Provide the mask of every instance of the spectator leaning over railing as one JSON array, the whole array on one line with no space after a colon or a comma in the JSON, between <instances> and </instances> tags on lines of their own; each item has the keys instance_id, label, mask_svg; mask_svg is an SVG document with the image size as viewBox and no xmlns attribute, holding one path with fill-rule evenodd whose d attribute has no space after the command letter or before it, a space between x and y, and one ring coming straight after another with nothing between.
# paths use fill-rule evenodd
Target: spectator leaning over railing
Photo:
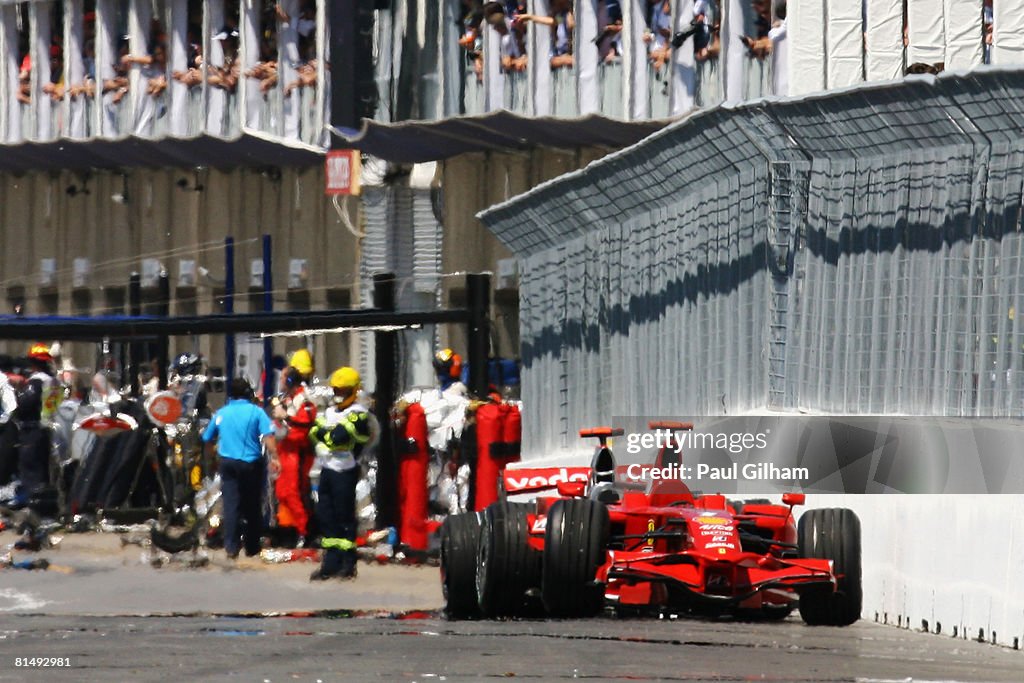
<instances>
[{"instance_id":1,"label":"spectator leaning over railing","mask_svg":"<svg viewBox=\"0 0 1024 683\"><path fill-rule=\"evenodd\" d=\"M200 32L198 28L190 24L187 30L188 53L187 56L187 68L184 70L176 70L172 72L172 78L190 88L192 88L202 83L202 73L201 69L203 61L202 47L196 38Z\"/></svg>"},{"instance_id":2,"label":"spectator leaning over railing","mask_svg":"<svg viewBox=\"0 0 1024 683\"><path fill-rule=\"evenodd\" d=\"M660 0L653 5L650 22L650 29L644 33L643 39L648 45L648 53L649 59L656 71L660 71L670 58L671 54L672 21L670 0Z\"/></svg>"},{"instance_id":3,"label":"spectator leaning over railing","mask_svg":"<svg viewBox=\"0 0 1024 683\"><path fill-rule=\"evenodd\" d=\"M991 50L993 42L994 19L993 6L993 0L984 0L983 7L983 63L987 64L991 63Z\"/></svg>"},{"instance_id":4,"label":"spectator leaning over railing","mask_svg":"<svg viewBox=\"0 0 1024 683\"><path fill-rule=\"evenodd\" d=\"M616 61L622 55L621 34L623 26L622 10L620 0L604 0L599 4L598 17L599 34L594 41L598 47L600 60L605 63Z\"/></svg>"},{"instance_id":5,"label":"spectator leaning over railing","mask_svg":"<svg viewBox=\"0 0 1024 683\"><path fill-rule=\"evenodd\" d=\"M317 79L317 67L315 35L313 32L315 28L315 20L307 17L311 12L315 18L315 7L303 9L304 15L297 23L297 30L299 35L298 46L300 60L295 66L296 72L296 78L285 86L284 92L287 96L296 88L315 87Z\"/></svg>"},{"instance_id":6,"label":"spectator leaning over railing","mask_svg":"<svg viewBox=\"0 0 1024 683\"><path fill-rule=\"evenodd\" d=\"M114 74L112 78L104 79L102 91L105 94L109 92L114 93L111 99L111 103L116 105L126 96L129 90L128 67L128 62L123 61L125 57L129 55L128 42L127 37L123 37L119 40L118 47L118 56L112 67Z\"/></svg>"},{"instance_id":7,"label":"spectator leaning over railing","mask_svg":"<svg viewBox=\"0 0 1024 683\"><path fill-rule=\"evenodd\" d=\"M552 46L550 56L550 66L552 70L564 67L570 67L574 64L573 51L573 32L575 28L575 20L571 0L552 0L549 15L522 14L517 19L517 24L522 25L529 22L550 27L552 32Z\"/></svg>"},{"instance_id":8,"label":"spectator leaning over railing","mask_svg":"<svg viewBox=\"0 0 1024 683\"><path fill-rule=\"evenodd\" d=\"M82 52L83 74L83 79L81 83L70 84L69 93L73 99L82 96L89 98L94 97L95 91L96 66L95 59L95 42L94 38L87 38L83 44Z\"/></svg>"},{"instance_id":9,"label":"spectator leaning over railing","mask_svg":"<svg viewBox=\"0 0 1024 683\"><path fill-rule=\"evenodd\" d=\"M461 33L458 43L466 52L467 60L471 61L478 81L482 81L483 73L482 48L482 32L483 12L480 0L462 0L463 15L460 21Z\"/></svg>"},{"instance_id":10,"label":"spectator leaning over railing","mask_svg":"<svg viewBox=\"0 0 1024 683\"><path fill-rule=\"evenodd\" d=\"M50 59L50 80L42 86L43 92L49 95L52 100L56 102L62 100L65 92L64 69L63 70L64 63L62 49L56 44L51 44L49 49Z\"/></svg>"},{"instance_id":11,"label":"spectator leaning over railing","mask_svg":"<svg viewBox=\"0 0 1024 683\"><path fill-rule=\"evenodd\" d=\"M16 92L16 99L23 104L31 104L31 75L32 61L27 36L21 36L19 48L22 56L20 62L18 77L18 88Z\"/></svg>"},{"instance_id":12,"label":"spectator leaning over railing","mask_svg":"<svg viewBox=\"0 0 1024 683\"><path fill-rule=\"evenodd\" d=\"M692 36L695 61L700 62L717 57L720 52L720 46L719 25L713 22L714 7L711 0L694 0L693 17L688 27L674 35L671 42L672 48L677 49L683 46L686 39Z\"/></svg>"},{"instance_id":13,"label":"spectator leaning over railing","mask_svg":"<svg viewBox=\"0 0 1024 683\"><path fill-rule=\"evenodd\" d=\"M485 22L495 30L500 36L501 66L505 72L520 72L525 71L527 64L521 22L515 22L506 15L505 9L500 2L489 2L484 5L483 11Z\"/></svg>"},{"instance_id":14,"label":"spectator leaning over railing","mask_svg":"<svg viewBox=\"0 0 1024 683\"><path fill-rule=\"evenodd\" d=\"M142 76L147 80L146 93L157 97L163 93L167 86L166 73L166 48L164 44L158 43L151 47L147 55L133 55L129 54L122 57L122 62L126 65L137 64L143 67Z\"/></svg>"},{"instance_id":15,"label":"spectator leaning over railing","mask_svg":"<svg viewBox=\"0 0 1024 683\"><path fill-rule=\"evenodd\" d=\"M772 40L769 34L773 26L771 18L771 2L767 0L752 0L751 4L755 13L755 36L742 35L740 39L747 48L751 57L762 60L769 56L772 52L773 47ZM781 7L781 13L785 15L785 8L784 3Z\"/></svg>"},{"instance_id":16,"label":"spectator leaning over railing","mask_svg":"<svg viewBox=\"0 0 1024 683\"><path fill-rule=\"evenodd\" d=\"M237 58L238 42L239 34L237 28L225 26L212 38L221 42L223 54L223 62L222 66L208 65L208 71L207 82L211 85L222 89L228 92L234 92L238 82L240 65Z\"/></svg>"}]
</instances>

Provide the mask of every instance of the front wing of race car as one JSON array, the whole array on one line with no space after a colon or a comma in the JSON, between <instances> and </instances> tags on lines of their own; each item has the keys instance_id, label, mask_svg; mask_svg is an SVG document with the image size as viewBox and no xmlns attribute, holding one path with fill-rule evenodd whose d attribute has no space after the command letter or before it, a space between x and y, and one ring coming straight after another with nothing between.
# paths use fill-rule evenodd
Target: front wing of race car
<instances>
[{"instance_id":1,"label":"front wing of race car","mask_svg":"<svg viewBox=\"0 0 1024 683\"><path fill-rule=\"evenodd\" d=\"M810 588L834 590L836 583L831 559L784 558L754 553L736 553L726 561L696 550L662 553L609 550L607 561L599 571L597 579L605 584L605 597L611 604L641 606L688 606L698 608L702 606L757 608L767 604L780 605L791 603L798 599L800 591Z\"/></svg>"}]
</instances>

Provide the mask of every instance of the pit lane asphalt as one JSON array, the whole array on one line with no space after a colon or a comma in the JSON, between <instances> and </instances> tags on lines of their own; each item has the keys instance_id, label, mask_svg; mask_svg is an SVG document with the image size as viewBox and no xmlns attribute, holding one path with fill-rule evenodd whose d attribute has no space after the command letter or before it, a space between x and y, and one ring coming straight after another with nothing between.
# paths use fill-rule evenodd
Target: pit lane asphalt
<instances>
[{"instance_id":1,"label":"pit lane asphalt","mask_svg":"<svg viewBox=\"0 0 1024 683\"><path fill-rule=\"evenodd\" d=\"M116 535L90 537L67 537L60 550L37 553L67 572L0 570L0 681L420 681L486 681L492 679L638 681L1024 681L1024 652L862 621L849 628L806 627L796 615L780 623L651 619L449 621L440 616L441 596L436 568L362 565L356 582L308 584L309 564L265 565L252 560L235 565L214 554L212 564L199 570L143 564L139 547L119 547ZM17 657L70 658L71 668L16 668Z\"/></svg>"}]
</instances>

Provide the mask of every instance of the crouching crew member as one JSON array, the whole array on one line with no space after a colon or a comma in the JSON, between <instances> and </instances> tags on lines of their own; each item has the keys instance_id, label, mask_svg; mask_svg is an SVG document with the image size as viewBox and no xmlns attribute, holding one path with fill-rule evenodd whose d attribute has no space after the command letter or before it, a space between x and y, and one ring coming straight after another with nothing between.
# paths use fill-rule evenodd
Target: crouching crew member
<instances>
[{"instance_id":1,"label":"crouching crew member","mask_svg":"<svg viewBox=\"0 0 1024 683\"><path fill-rule=\"evenodd\" d=\"M360 475L358 459L364 449L372 446L379 434L379 428L373 415L360 401L359 392L361 381L359 373L351 367L341 367L330 376L330 384L334 393L332 405L317 419L310 433L321 467L316 514L323 538L321 542L324 552L322 566L311 575L311 580L323 580L331 578L351 579L356 577L356 488Z\"/></svg>"}]
</instances>

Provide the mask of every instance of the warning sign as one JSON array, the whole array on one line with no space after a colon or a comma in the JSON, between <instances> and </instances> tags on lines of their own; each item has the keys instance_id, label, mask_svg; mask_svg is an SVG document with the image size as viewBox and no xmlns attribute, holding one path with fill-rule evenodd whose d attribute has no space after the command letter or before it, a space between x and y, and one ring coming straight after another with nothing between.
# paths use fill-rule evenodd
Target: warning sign
<instances>
[{"instance_id":1,"label":"warning sign","mask_svg":"<svg viewBox=\"0 0 1024 683\"><path fill-rule=\"evenodd\" d=\"M329 150L326 156L326 195L360 195L360 175L361 167L359 150Z\"/></svg>"}]
</instances>

